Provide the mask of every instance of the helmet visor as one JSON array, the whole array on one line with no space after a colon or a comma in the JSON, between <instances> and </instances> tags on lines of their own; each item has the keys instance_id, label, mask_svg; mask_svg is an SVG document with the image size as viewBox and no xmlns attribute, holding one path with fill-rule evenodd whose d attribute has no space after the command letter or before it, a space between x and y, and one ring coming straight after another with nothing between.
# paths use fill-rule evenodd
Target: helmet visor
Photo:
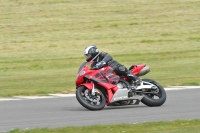
<instances>
[{"instance_id":1,"label":"helmet visor","mask_svg":"<svg viewBox=\"0 0 200 133\"><path fill-rule=\"evenodd\" d=\"M92 56L90 54L86 54L84 55L86 60L87 60Z\"/></svg>"}]
</instances>

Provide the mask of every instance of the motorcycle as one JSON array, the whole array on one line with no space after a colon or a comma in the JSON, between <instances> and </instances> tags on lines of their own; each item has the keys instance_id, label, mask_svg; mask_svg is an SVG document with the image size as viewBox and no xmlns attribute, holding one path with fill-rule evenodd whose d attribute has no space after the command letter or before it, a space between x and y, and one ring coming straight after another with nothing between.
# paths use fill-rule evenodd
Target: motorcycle
<instances>
[{"instance_id":1,"label":"motorcycle","mask_svg":"<svg viewBox=\"0 0 200 133\"><path fill-rule=\"evenodd\" d=\"M91 64L94 62L92 61L88 62L84 62L80 67L76 79L76 98L81 105L87 109L92 110L99 110L104 109L105 105L110 106L116 106L133 105L138 104L141 102L146 105L152 107L157 106L161 106L166 100L166 93L163 87L159 83L154 80L150 79L140 79L142 80L140 85L136 85L133 81L128 80L126 77L122 76L116 75L113 69L109 66L105 66L97 70L94 66L92 69ZM151 69L145 64L139 64L137 65L132 65L129 69L134 75L138 76L142 76L148 73ZM133 95L128 95L131 90Z\"/></svg>"}]
</instances>

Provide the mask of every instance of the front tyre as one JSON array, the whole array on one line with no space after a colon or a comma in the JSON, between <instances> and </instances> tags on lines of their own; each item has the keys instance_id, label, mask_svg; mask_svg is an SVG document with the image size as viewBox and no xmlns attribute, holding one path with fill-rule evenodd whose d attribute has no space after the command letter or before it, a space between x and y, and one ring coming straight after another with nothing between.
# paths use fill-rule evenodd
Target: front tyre
<instances>
[{"instance_id":1,"label":"front tyre","mask_svg":"<svg viewBox=\"0 0 200 133\"><path fill-rule=\"evenodd\" d=\"M83 86L79 86L76 91L76 97L79 103L84 107L88 109L93 111L98 110L100 110L104 108L106 103L106 100L103 94L100 90L96 89L94 90L96 90L95 95L92 95L92 92L85 87Z\"/></svg>"},{"instance_id":2,"label":"front tyre","mask_svg":"<svg viewBox=\"0 0 200 133\"><path fill-rule=\"evenodd\" d=\"M155 81L151 79L142 79L143 81L148 82L156 86L157 88L156 93L152 91L153 93L148 94L144 94L144 96L142 100L140 101L143 103L148 106L152 107L157 106L161 106L166 100L166 93L163 87L161 86L163 85L161 85Z\"/></svg>"}]
</instances>

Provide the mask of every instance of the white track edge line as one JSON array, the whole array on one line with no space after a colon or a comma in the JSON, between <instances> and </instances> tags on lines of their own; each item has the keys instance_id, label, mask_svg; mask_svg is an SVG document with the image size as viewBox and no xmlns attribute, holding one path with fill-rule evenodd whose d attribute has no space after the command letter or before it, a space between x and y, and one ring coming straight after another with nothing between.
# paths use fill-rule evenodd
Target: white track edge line
<instances>
[{"instance_id":1,"label":"white track edge line","mask_svg":"<svg viewBox=\"0 0 200 133\"><path fill-rule=\"evenodd\" d=\"M4 101L17 100L22 100L35 99L39 99L52 98L67 97L73 97L76 95L74 94L50 94L47 96L15 96L12 98L0 98L0 101ZM200 89L200 86L171 86L167 88L164 88L166 91L177 90L194 89Z\"/></svg>"}]
</instances>

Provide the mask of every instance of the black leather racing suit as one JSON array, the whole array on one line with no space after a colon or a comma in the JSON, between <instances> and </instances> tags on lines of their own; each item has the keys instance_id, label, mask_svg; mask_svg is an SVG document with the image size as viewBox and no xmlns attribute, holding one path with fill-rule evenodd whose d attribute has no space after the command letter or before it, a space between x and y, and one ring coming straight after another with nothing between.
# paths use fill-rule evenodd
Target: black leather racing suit
<instances>
[{"instance_id":1,"label":"black leather racing suit","mask_svg":"<svg viewBox=\"0 0 200 133\"><path fill-rule=\"evenodd\" d=\"M104 61L106 64L107 65L113 68L117 75L121 76L121 75L125 76L130 79L135 81L139 78L138 77L129 72L127 68L123 65L119 63L112 58L112 56L105 52L101 52L96 59L95 58L93 65L92 63L92 67L96 65L96 63L101 62L99 61Z\"/></svg>"}]
</instances>

